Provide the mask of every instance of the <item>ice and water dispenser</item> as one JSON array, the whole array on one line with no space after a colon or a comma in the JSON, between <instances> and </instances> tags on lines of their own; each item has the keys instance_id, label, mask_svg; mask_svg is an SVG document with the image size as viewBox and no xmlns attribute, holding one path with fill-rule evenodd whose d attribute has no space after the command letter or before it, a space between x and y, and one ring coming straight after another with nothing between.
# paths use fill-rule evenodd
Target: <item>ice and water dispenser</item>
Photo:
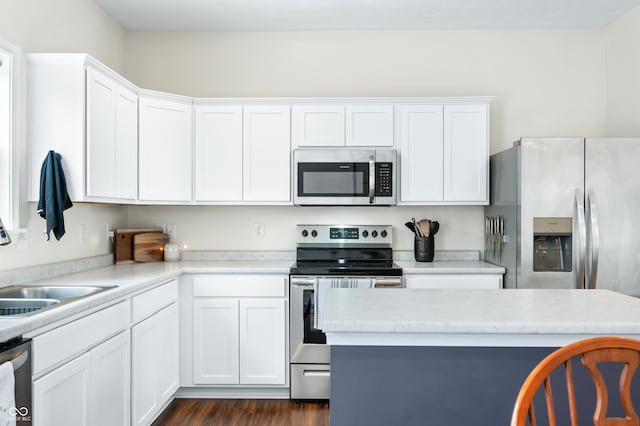
<instances>
[{"instance_id":1,"label":"ice and water dispenser","mask_svg":"<svg viewBox=\"0 0 640 426\"><path fill-rule=\"evenodd\" d=\"M571 217L534 217L533 220L533 271L538 272L571 272L573 263L572 260L572 225L573 221Z\"/></svg>"}]
</instances>

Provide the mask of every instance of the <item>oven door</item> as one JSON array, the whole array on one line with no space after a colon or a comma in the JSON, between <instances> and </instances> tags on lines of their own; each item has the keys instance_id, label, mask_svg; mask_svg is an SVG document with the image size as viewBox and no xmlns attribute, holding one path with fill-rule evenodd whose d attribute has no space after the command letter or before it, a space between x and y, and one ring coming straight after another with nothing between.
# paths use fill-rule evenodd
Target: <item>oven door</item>
<instances>
[{"instance_id":1,"label":"oven door","mask_svg":"<svg viewBox=\"0 0 640 426\"><path fill-rule=\"evenodd\" d=\"M290 281L291 285L290 300L290 363L318 364L328 364L330 360L330 348L326 343L326 335L320 330L316 329L314 320L315 306L314 287L315 279L306 277L305 278L292 276Z\"/></svg>"}]
</instances>

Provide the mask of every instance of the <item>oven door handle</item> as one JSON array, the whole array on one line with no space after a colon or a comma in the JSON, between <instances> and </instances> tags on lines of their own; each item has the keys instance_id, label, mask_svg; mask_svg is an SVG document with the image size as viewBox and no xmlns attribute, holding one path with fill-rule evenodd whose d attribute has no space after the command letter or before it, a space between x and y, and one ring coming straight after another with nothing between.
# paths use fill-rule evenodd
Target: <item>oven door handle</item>
<instances>
[{"instance_id":1,"label":"oven door handle","mask_svg":"<svg viewBox=\"0 0 640 426\"><path fill-rule=\"evenodd\" d=\"M305 288L310 288L314 286L316 280L312 279L296 278L292 278L291 281L291 285L296 287Z\"/></svg>"},{"instance_id":2,"label":"oven door handle","mask_svg":"<svg viewBox=\"0 0 640 426\"><path fill-rule=\"evenodd\" d=\"M376 288L381 288L386 287L397 288L402 287L402 280L399 276L398 278L390 278L376 279L374 284Z\"/></svg>"}]
</instances>

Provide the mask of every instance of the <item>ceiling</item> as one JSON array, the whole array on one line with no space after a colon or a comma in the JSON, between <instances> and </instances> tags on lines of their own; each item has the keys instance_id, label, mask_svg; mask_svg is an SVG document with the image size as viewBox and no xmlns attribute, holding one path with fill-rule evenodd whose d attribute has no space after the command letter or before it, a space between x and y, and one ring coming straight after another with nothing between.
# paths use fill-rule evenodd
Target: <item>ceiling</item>
<instances>
[{"instance_id":1,"label":"ceiling","mask_svg":"<svg viewBox=\"0 0 640 426\"><path fill-rule=\"evenodd\" d=\"M95 0L128 31L298 31L460 29L560 28L585 28L605 26L634 7L640 4L640 0Z\"/></svg>"}]
</instances>

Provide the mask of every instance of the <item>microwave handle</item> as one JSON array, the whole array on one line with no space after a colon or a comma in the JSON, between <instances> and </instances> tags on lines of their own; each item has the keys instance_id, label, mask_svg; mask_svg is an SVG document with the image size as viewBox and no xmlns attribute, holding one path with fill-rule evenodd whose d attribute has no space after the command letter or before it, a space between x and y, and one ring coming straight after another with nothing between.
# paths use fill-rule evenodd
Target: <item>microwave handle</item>
<instances>
[{"instance_id":1,"label":"microwave handle","mask_svg":"<svg viewBox=\"0 0 640 426\"><path fill-rule=\"evenodd\" d=\"M375 189L375 159L374 155L370 155L369 160L369 203L372 204L374 203Z\"/></svg>"}]
</instances>

